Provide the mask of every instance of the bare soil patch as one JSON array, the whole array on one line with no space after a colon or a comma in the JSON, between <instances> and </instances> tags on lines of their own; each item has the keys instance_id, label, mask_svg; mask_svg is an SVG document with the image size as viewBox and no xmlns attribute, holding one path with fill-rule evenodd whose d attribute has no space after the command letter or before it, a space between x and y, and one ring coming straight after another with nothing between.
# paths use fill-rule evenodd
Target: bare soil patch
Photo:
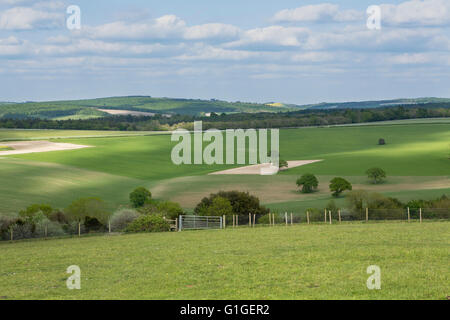
<instances>
[{"instance_id":1,"label":"bare soil patch","mask_svg":"<svg viewBox=\"0 0 450 320\"><path fill-rule=\"evenodd\" d=\"M210 175L261 175L261 169L268 168L270 167L270 164L256 164L258 165L253 165L237 168L231 169L210 173ZM281 170L286 170L288 169L305 165L322 161L324 160L299 160L297 161L288 161L288 167Z\"/></svg>"},{"instance_id":2,"label":"bare soil patch","mask_svg":"<svg viewBox=\"0 0 450 320\"><path fill-rule=\"evenodd\" d=\"M91 146L80 145L68 143L57 143L46 141L21 141L17 142L5 142L1 144L4 146L9 147L14 150L0 151L0 156L15 155L20 154L35 153L55 151L70 150L87 148Z\"/></svg>"}]
</instances>

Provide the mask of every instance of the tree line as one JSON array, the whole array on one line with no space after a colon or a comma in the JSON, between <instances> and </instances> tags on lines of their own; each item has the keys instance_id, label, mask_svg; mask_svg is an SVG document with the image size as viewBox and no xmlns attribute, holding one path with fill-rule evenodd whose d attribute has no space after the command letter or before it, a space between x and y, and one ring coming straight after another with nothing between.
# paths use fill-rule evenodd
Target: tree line
<instances>
[{"instance_id":1,"label":"tree line","mask_svg":"<svg viewBox=\"0 0 450 320\"><path fill-rule=\"evenodd\" d=\"M252 113L217 114L213 112L210 117L185 115L174 115L170 118L160 115L139 117L131 116L109 116L100 118L72 120L50 120L34 118L26 118L22 119L6 118L0 119L0 127L12 129L45 129L90 130L139 131L167 131L179 128L192 129L193 121L203 121L203 129L217 128L216 129L276 128L335 125L365 123L394 120L437 118L450 117L450 105L442 104L423 104L425 105L404 106L368 109L341 109L319 110L309 109L291 112L268 113L270 112Z\"/></svg>"}]
</instances>

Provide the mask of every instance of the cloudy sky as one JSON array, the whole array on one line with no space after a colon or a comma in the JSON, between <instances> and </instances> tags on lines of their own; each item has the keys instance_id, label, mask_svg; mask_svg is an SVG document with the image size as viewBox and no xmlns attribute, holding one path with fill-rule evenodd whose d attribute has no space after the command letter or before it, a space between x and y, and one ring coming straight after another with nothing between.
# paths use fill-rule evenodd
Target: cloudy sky
<instances>
[{"instance_id":1,"label":"cloudy sky","mask_svg":"<svg viewBox=\"0 0 450 320\"><path fill-rule=\"evenodd\" d=\"M157 97L214 98L235 101L306 103L429 96L450 97L450 0L423 0L401 1L386 0L296 1L229 0L225 1L199 0L84 0L58 1L0 0L0 101L11 101L72 99L127 95L149 95ZM81 30L69 30L65 24L68 16L66 12L68 5L78 5L81 10ZM372 5L379 5L381 9L381 30L370 30L366 24L368 16L365 10Z\"/></svg>"}]
</instances>

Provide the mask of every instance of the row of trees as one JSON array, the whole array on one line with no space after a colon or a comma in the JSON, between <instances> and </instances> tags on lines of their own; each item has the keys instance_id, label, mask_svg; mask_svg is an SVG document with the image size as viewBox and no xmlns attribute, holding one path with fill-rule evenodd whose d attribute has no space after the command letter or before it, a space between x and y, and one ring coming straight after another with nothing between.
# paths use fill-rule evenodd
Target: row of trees
<instances>
[{"instance_id":1,"label":"row of trees","mask_svg":"<svg viewBox=\"0 0 450 320\"><path fill-rule=\"evenodd\" d=\"M311 193L317 189L319 185L319 182L317 178L314 174L309 173L303 175L297 179L296 184L301 190L302 193ZM338 177L334 177L330 182L329 188L332 193L333 197L338 197L345 191L352 191L352 184L344 178ZM386 173L383 169L379 168L371 168L366 171L368 178L375 184L383 182L386 177Z\"/></svg>"},{"instance_id":2,"label":"row of trees","mask_svg":"<svg viewBox=\"0 0 450 320\"><path fill-rule=\"evenodd\" d=\"M93 119L71 120L47 120L27 117L23 118L4 115L0 120L0 127L5 128L38 129L69 129L134 131L169 130L181 127L189 129L193 121L202 120L204 129L214 128L218 129L247 128L276 128L310 126L321 126L370 122L419 118L429 118L450 117L450 105L431 104L431 105L400 107L365 109L306 110L291 112L269 113L270 112L229 114L214 114L210 117L183 115L174 115L170 118L160 115L145 117L123 116L110 116Z\"/></svg>"}]
</instances>

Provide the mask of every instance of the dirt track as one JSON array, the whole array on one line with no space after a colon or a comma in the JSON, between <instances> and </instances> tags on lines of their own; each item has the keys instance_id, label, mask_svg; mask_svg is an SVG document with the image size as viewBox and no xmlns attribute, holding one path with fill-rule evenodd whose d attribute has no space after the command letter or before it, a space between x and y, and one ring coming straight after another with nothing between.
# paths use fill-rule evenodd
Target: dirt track
<instances>
[{"instance_id":1,"label":"dirt track","mask_svg":"<svg viewBox=\"0 0 450 320\"><path fill-rule=\"evenodd\" d=\"M55 151L70 150L86 148L91 147L89 146L72 144L68 143L55 143L47 141L22 141L18 142L2 142L0 145L13 148L15 150L0 151L0 156L14 155L19 154L35 153L44 152Z\"/></svg>"},{"instance_id":2,"label":"dirt track","mask_svg":"<svg viewBox=\"0 0 450 320\"><path fill-rule=\"evenodd\" d=\"M211 173L211 175L260 175L261 173L261 169L266 168L270 167L269 166L268 164L258 164L256 165L252 165L244 167L237 168ZM302 160L300 161L288 161L288 169L305 165L313 163L323 161L321 160Z\"/></svg>"}]
</instances>

